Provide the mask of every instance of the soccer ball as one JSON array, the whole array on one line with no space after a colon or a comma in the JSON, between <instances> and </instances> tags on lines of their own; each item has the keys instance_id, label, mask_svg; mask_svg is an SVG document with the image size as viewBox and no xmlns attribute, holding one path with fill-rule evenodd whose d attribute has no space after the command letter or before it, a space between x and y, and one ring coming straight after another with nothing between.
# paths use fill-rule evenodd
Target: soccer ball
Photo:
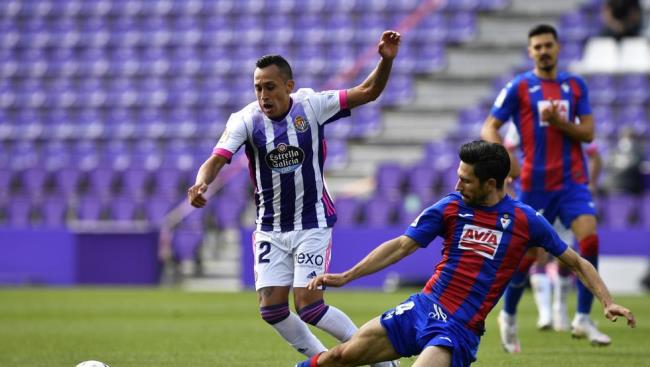
<instances>
[{"instance_id":1,"label":"soccer ball","mask_svg":"<svg viewBox=\"0 0 650 367\"><path fill-rule=\"evenodd\" d=\"M108 365L102 362L97 361L93 360L88 360L90 361L85 361L80 363L75 366L77 367L109 367Z\"/></svg>"}]
</instances>

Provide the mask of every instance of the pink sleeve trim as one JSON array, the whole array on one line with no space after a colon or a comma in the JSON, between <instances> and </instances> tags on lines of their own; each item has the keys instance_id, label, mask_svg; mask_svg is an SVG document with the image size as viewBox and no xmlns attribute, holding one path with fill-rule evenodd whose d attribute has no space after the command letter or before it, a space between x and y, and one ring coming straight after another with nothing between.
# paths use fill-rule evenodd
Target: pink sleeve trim
<instances>
[{"instance_id":1,"label":"pink sleeve trim","mask_svg":"<svg viewBox=\"0 0 650 367\"><path fill-rule=\"evenodd\" d=\"M342 89L340 90L339 91L339 97L340 109L343 110L348 109L347 92L347 90L346 89Z\"/></svg>"},{"instance_id":2,"label":"pink sleeve trim","mask_svg":"<svg viewBox=\"0 0 650 367\"><path fill-rule=\"evenodd\" d=\"M223 157L230 161L233 155L233 153L225 149L221 148L214 148L212 154L213 155L218 155Z\"/></svg>"}]
</instances>

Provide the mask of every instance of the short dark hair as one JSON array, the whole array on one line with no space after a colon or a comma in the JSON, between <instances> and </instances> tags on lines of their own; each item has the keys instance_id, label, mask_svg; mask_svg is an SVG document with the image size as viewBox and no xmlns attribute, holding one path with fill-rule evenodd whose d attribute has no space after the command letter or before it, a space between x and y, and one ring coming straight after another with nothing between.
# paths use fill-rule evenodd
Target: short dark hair
<instances>
[{"instance_id":1,"label":"short dark hair","mask_svg":"<svg viewBox=\"0 0 650 367\"><path fill-rule=\"evenodd\" d=\"M459 157L462 162L473 166L475 175L481 184L491 178L496 179L496 187L499 189L503 188L504 182L510 171L510 159L507 150L500 144L487 142L482 140L477 140L462 145L459 151Z\"/></svg>"},{"instance_id":2,"label":"short dark hair","mask_svg":"<svg viewBox=\"0 0 650 367\"><path fill-rule=\"evenodd\" d=\"M279 69L282 74L285 78L285 80L293 80L293 75L291 67L286 59L279 55L266 55L259 58L256 62L256 67L261 69L267 67L271 65L276 65Z\"/></svg>"},{"instance_id":3,"label":"short dark hair","mask_svg":"<svg viewBox=\"0 0 650 367\"><path fill-rule=\"evenodd\" d=\"M558 39L558 34L556 30L553 26L546 24L539 24L534 27L529 31L528 36L529 41L531 39L529 38L543 34L552 34L555 40L557 41Z\"/></svg>"}]
</instances>

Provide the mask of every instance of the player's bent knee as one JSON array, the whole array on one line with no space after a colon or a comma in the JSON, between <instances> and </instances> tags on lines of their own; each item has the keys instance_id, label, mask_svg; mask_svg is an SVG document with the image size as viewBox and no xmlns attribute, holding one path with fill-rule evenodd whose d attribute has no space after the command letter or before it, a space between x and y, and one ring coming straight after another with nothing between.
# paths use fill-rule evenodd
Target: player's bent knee
<instances>
[{"instance_id":1,"label":"player's bent knee","mask_svg":"<svg viewBox=\"0 0 650 367\"><path fill-rule=\"evenodd\" d=\"M328 305L324 303L324 300L320 300L298 310L299 317L305 322L315 326L321 319L329 309Z\"/></svg>"},{"instance_id":2,"label":"player's bent knee","mask_svg":"<svg viewBox=\"0 0 650 367\"><path fill-rule=\"evenodd\" d=\"M282 321L286 319L290 315L289 307L288 303L284 303L280 304L272 305L268 306L260 307L260 313L263 320L272 325Z\"/></svg>"},{"instance_id":3,"label":"player's bent knee","mask_svg":"<svg viewBox=\"0 0 650 367\"><path fill-rule=\"evenodd\" d=\"M592 234L579 241L579 247L580 253L584 258L584 256L591 257L598 256L599 248L599 239L597 234Z\"/></svg>"}]
</instances>

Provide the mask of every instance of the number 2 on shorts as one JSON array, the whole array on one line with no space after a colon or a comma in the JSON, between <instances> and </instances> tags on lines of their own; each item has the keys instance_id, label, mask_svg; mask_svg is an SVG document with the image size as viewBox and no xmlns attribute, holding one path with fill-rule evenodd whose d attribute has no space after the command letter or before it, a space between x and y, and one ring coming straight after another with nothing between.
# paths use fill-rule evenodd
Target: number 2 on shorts
<instances>
[{"instance_id":1,"label":"number 2 on shorts","mask_svg":"<svg viewBox=\"0 0 650 367\"><path fill-rule=\"evenodd\" d=\"M258 264L265 263L269 263L270 259L265 258L266 255L268 255L271 249L271 244L268 242L260 242L259 245L260 252L258 258Z\"/></svg>"}]
</instances>

